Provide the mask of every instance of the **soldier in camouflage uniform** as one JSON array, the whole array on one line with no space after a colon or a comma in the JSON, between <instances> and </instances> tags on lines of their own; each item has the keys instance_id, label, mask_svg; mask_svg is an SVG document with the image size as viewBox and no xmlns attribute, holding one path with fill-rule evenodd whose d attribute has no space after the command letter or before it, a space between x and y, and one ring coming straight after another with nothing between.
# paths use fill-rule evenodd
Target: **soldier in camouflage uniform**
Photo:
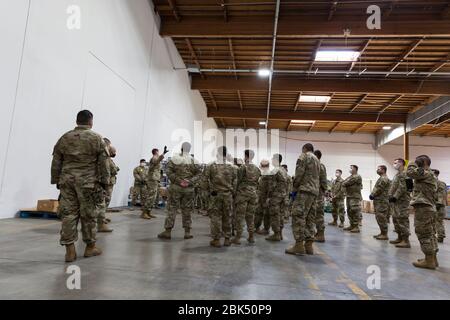
<instances>
[{"instance_id":1,"label":"soldier in camouflage uniform","mask_svg":"<svg viewBox=\"0 0 450 320\"><path fill-rule=\"evenodd\" d=\"M435 220L436 214L435 199L435 195L437 191L437 179L430 169L431 161L429 157L425 155L421 155L416 158L415 162L409 164L407 170L406 175L414 180L414 187L410 204L414 207L415 211L414 223L415 227L415 232L420 243L421 249L425 255L425 259L420 259L416 262L412 262L414 266L420 268L434 269L438 266L437 255L437 241L435 235Z\"/></svg>"},{"instance_id":2,"label":"soldier in camouflage uniform","mask_svg":"<svg viewBox=\"0 0 450 320\"><path fill-rule=\"evenodd\" d=\"M93 114L86 109L77 114L77 127L63 135L58 141L54 148L51 169L51 184L55 184L60 191L61 196L58 214L62 222L60 244L66 247L65 262L74 262L77 256L74 243L78 240L78 223L80 220L83 240L87 245L83 256L88 257L99 255L103 252L96 245L96 220L97 216L96 205L109 181L109 172L107 160L109 155L106 145L102 137L91 130L93 123Z\"/></svg>"},{"instance_id":3,"label":"soldier in camouflage uniform","mask_svg":"<svg viewBox=\"0 0 450 320\"><path fill-rule=\"evenodd\" d=\"M177 211L180 210L182 215L182 224L185 231L184 239L190 239L194 237L190 234L192 222L191 214L194 208L194 199L195 195L194 191L194 187L201 177L201 167L189 153L191 149L191 144L185 141L182 145L181 153L173 156L169 161L167 165L167 174L170 181L169 190L169 194L168 215L165 221L165 230L157 236L162 239L171 239L171 230L173 229L176 217Z\"/></svg>"},{"instance_id":4,"label":"soldier in camouflage uniform","mask_svg":"<svg viewBox=\"0 0 450 320\"><path fill-rule=\"evenodd\" d=\"M436 219L436 225L437 239L439 243L443 243L445 236L446 237L444 220L446 215L447 197L447 186L445 182L438 179L440 171L436 169L432 169L437 179L436 207L437 214Z\"/></svg>"},{"instance_id":5,"label":"soldier in camouflage uniform","mask_svg":"<svg viewBox=\"0 0 450 320\"><path fill-rule=\"evenodd\" d=\"M371 194L369 195L369 199L374 201L374 205L376 220L379 226L380 230L380 234L372 236L378 240L389 240L388 235L389 216L390 212L389 199L388 193L391 185L391 182L387 176L387 168L384 164L377 167L377 173L380 177L375 184Z\"/></svg>"},{"instance_id":6,"label":"soldier in camouflage uniform","mask_svg":"<svg viewBox=\"0 0 450 320\"><path fill-rule=\"evenodd\" d=\"M282 159L282 154L274 154L272 158L272 164L274 168L271 172L270 176L269 185L267 196L269 200L269 212L272 230L273 234L265 239L271 241L282 241L282 232L284 221L283 213L284 203L287 195L288 183L288 176L285 170L280 166Z\"/></svg>"},{"instance_id":7,"label":"soldier in camouflage uniform","mask_svg":"<svg viewBox=\"0 0 450 320\"><path fill-rule=\"evenodd\" d=\"M287 165L283 164L282 167L285 171L287 175L288 179L287 184L287 194L283 205L282 212L283 212L282 215L284 218L284 222L289 222L290 212L290 195L292 191L292 178L288 173L288 169Z\"/></svg>"},{"instance_id":8,"label":"soldier in camouflage uniform","mask_svg":"<svg viewBox=\"0 0 450 320\"><path fill-rule=\"evenodd\" d=\"M146 162L145 158L140 160L140 165L133 170L134 182L131 205L135 206L139 197L140 201L141 206L144 206L146 193L147 192L146 187L146 179L147 173Z\"/></svg>"},{"instance_id":9,"label":"soldier in camouflage uniform","mask_svg":"<svg viewBox=\"0 0 450 320\"><path fill-rule=\"evenodd\" d=\"M352 233L360 233L359 225L361 218L361 203L362 197L361 193L362 187L362 179L358 172L358 166L354 165L350 165L350 176L344 180L342 184L345 189L347 205L347 214L349 219L350 225L342 230L353 232Z\"/></svg>"},{"instance_id":10,"label":"soldier in camouflage uniform","mask_svg":"<svg viewBox=\"0 0 450 320\"><path fill-rule=\"evenodd\" d=\"M284 251L288 254L314 254L313 248L315 219L315 203L316 199L319 194L320 168L320 160L313 154L314 148L312 144L308 143L302 147L302 153L297 161L293 187L297 194L293 204L292 213L292 230L296 243Z\"/></svg>"},{"instance_id":11,"label":"soldier in camouflage uniform","mask_svg":"<svg viewBox=\"0 0 450 320\"><path fill-rule=\"evenodd\" d=\"M237 170L233 165L227 162L227 151L226 147L221 147L218 149L217 160L206 167L206 184L211 196L210 201L211 203L209 208L211 220L211 234L212 238L210 245L214 247L221 247L220 239L223 234L225 239L223 245L226 246L230 246L231 228L231 220L230 222L233 204L233 195L236 194L237 182Z\"/></svg>"},{"instance_id":12,"label":"soldier in camouflage uniform","mask_svg":"<svg viewBox=\"0 0 450 320\"><path fill-rule=\"evenodd\" d=\"M258 204L257 209L255 215L255 233L262 235L268 235L270 228L270 218L268 210L268 206L267 195L270 177L270 168L269 170L270 163L266 160L262 160L260 164L261 175L258 182ZM260 229L261 225L263 225L263 229Z\"/></svg>"},{"instance_id":13,"label":"soldier in camouflage uniform","mask_svg":"<svg viewBox=\"0 0 450 320\"><path fill-rule=\"evenodd\" d=\"M115 164L112 159L116 154L116 149L112 145L108 138L103 138L106 144L110 155L108 158L108 166L110 173L110 178L108 183L98 205L97 232L104 232L108 233L113 231L113 229L110 229L107 225L109 221L107 220L106 216L106 212L110 202L113 190L114 184L116 183L116 179L117 173L119 169Z\"/></svg>"},{"instance_id":14,"label":"soldier in camouflage uniform","mask_svg":"<svg viewBox=\"0 0 450 320\"><path fill-rule=\"evenodd\" d=\"M207 216L209 216L208 210L209 206L209 197L210 197L209 193L207 189L206 172L206 165L203 165L201 177L199 181L198 188L198 190L200 194L201 207L200 207L202 215Z\"/></svg>"},{"instance_id":15,"label":"soldier in camouflage uniform","mask_svg":"<svg viewBox=\"0 0 450 320\"><path fill-rule=\"evenodd\" d=\"M245 222L247 226L248 236L248 243L254 243L254 226L255 214L258 204L258 196L257 191L258 187L258 183L261 173L258 167L252 163L254 156L253 150L245 150L244 153L245 157L245 161L243 165L239 167L237 174L237 191L235 204L236 206L236 236L232 239L232 243L239 245Z\"/></svg>"},{"instance_id":16,"label":"soldier in camouflage uniform","mask_svg":"<svg viewBox=\"0 0 450 320\"><path fill-rule=\"evenodd\" d=\"M148 171L147 170L146 185L147 194L145 200L144 207L141 214L141 218L146 219L156 218L156 216L152 215L151 211L154 207L158 194L158 190L160 185L161 175L161 162L168 151L165 145L164 150L162 155L159 154L159 150L155 148L152 151L152 158L150 159Z\"/></svg>"},{"instance_id":17,"label":"soldier in camouflage uniform","mask_svg":"<svg viewBox=\"0 0 450 320\"><path fill-rule=\"evenodd\" d=\"M399 172L394 176L388 194L393 214L393 222L395 231L397 234L397 239L389 242L399 248L411 248L409 240L410 232L409 210L410 200L410 195L407 189L406 179L406 175L404 172L406 162L402 157L394 160L393 167Z\"/></svg>"},{"instance_id":18,"label":"soldier in camouflage uniform","mask_svg":"<svg viewBox=\"0 0 450 320\"><path fill-rule=\"evenodd\" d=\"M325 242L325 238L324 233L325 229L324 212L324 197L328 192L328 185L326 169L324 165L320 162L319 185L319 194L316 200L316 205L315 203L316 211L316 219L315 223L317 232L315 236L315 242ZM320 161L322 156L321 150L314 150L314 154Z\"/></svg>"},{"instance_id":19,"label":"soldier in camouflage uniform","mask_svg":"<svg viewBox=\"0 0 450 320\"><path fill-rule=\"evenodd\" d=\"M338 218L340 222L338 227L343 229L345 221L345 207L344 203L345 197L344 187L342 185L343 181L342 176L342 169L337 169L335 173L336 178L332 182L331 189L331 193L332 211L333 221L328 224L332 226L337 226Z\"/></svg>"}]
</instances>

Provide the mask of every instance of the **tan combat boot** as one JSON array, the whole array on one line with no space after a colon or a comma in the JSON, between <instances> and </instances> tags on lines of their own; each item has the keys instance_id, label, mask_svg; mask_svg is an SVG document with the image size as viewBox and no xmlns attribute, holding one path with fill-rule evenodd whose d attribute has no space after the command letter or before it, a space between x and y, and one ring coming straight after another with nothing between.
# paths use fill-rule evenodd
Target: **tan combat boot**
<instances>
[{"instance_id":1,"label":"tan combat boot","mask_svg":"<svg viewBox=\"0 0 450 320\"><path fill-rule=\"evenodd\" d=\"M381 232L380 235L376 236L375 239L380 240L389 240L387 233L388 232Z\"/></svg>"},{"instance_id":2,"label":"tan combat boot","mask_svg":"<svg viewBox=\"0 0 450 320\"><path fill-rule=\"evenodd\" d=\"M233 237L231 241L233 244L240 245L241 243L240 239L241 239L242 234L239 232L237 232L235 237Z\"/></svg>"},{"instance_id":3,"label":"tan combat boot","mask_svg":"<svg viewBox=\"0 0 450 320\"><path fill-rule=\"evenodd\" d=\"M394 244L395 245L400 243L401 241L402 243L402 238L400 234L398 234L397 237L397 239L389 241L390 244Z\"/></svg>"},{"instance_id":4,"label":"tan combat boot","mask_svg":"<svg viewBox=\"0 0 450 320\"><path fill-rule=\"evenodd\" d=\"M105 224L103 223L98 225L97 232L104 233L108 233L113 231L113 229L107 228L109 227Z\"/></svg>"},{"instance_id":5,"label":"tan combat boot","mask_svg":"<svg viewBox=\"0 0 450 320\"><path fill-rule=\"evenodd\" d=\"M360 230L359 225L357 225L353 227L352 228L350 231L352 233L360 233Z\"/></svg>"},{"instance_id":6,"label":"tan combat boot","mask_svg":"<svg viewBox=\"0 0 450 320\"><path fill-rule=\"evenodd\" d=\"M271 241L281 241L281 237L280 232L275 232L270 236L265 238L266 240Z\"/></svg>"},{"instance_id":7,"label":"tan combat boot","mask_svg":"<svg viewBox=\"0 0 450 320\"><path fill-rule=\"evenodd\" d=\"M325 242L324 230L320 230L322 231L318 231L315 237L314 241L323 243L324 242Z\"/></svg>"},{"instance_id":8,"label":"tan combat boot","mask_svg":"<svg viewBox=\"0 0 450 320\"><path fill-rule=\"evenodd\" d=\"M342 222L341 221L338 227L340 228L344 228L344 223Z\"/></svg>"},{"instance_id":9,"label":"tan combat boot","mask_svg":"<svg viewBox=\"0 0 450 320\"><path fill-rule=\"evenodd\" d=\"M435 254L434 257L436 267L439 267L439 263L437 259L437 254ZM422 262L426 259L418 259L418 262Z\"/></svg>"},{"instance_id":10,"label":"tan combat boot","mask_svg":"<svg viewBox=\"0 0 450 320\"><path fill-rule=\"evenodd\" d=\"M306 254L311 255L315 254L314 253L313 245L313 241L305 241L305 248Z\"/></svg>"},{"instance_id":11,"label":"tan combat boot","mask_svg":"<svg viewBox=\"0 0 450 320\"><path fill-rule=\"evenodd\" d=\"M354 226L350 225L349 226L342 229L345 231L349 231L353 229L353 227Z\"/></svg>"},{"instance_id":12,"label":"tan combat boot","mask_svg":"<svg viewBox=\"0 0 450 320\"><path fill-rule=\"evenodd\" d=\"M89 243L91 244L87 244L84 254L84 257L88 258L89 257L97 256L102 254L102 250L100 248L96 247L95 243Z\"/></svg>"},{"instance_id":13,"label":"tan combat boot","mask_svg":"<svg viewBox=\"0 0 450 320\"><path fill-rule=\"evenodd\" d=\"M150 212L152 211L148 211L147 215L151 218L155 218L157 217Z\"/></svg>"},{"instance_id":14,"label":"tan combat boot","mask_svg":"<svg viewBox=\"0 0 450 320\"><path fill-rule=\"evenodd\" d=\"M406 238L402 238L401 242L397 243L395 246L399 248L411 248L410 242L409 241L409 237L404 237Z\"/></svg>"},{"instance_id":15,"label":"tan combat boot","mask_svg":"<svg viewBox=\"0 0 450 320\"><path fill-rule=\"evenodd\" d=\"M73 243L65 246L66 248L65 262L72 262L76 260L77 256L75 246Z\"/></svg>"},{"instance_id":16,"label":"tan combat boot","mask_svg":"<svg viewBox=\"0 0 450 320\"><path fill-rule=\"evenodd\" d=\"M185 239L191 239L193 238L193 234L192 236L190 232L191 229L189 228L185 228L184 240Z\"/></svg>"},{"instance_id":17,"label":"tan combat boot","mask_svg":"<svg viewBox=\"0 0 450 320\"><path fill-rule=\"evenodd\" d=\"M253 232L249 232L249 236L247 240L248 242L252 244L255 243L254 237L254 233Z\"/></svg>"},{"instance_id":18,"label":"tan combat boot","mask_svg":"<svg viewBox=\"0 0 450 320\"><path fill-rule=\"evenodd\" d=\"M337 219L333 219L333 221L328 223L329 226L337 226Z\"/></svg>"},{"instance_id":19,"label":"tan combat boot","mask_svg":"<svg viewBox=\"0 0 450 320\"><path fill-rule=\"evenodd\" d=\"M418 268L422 268L431 269L433 270L436 269L436 263L435 256L434 254L432 255L425 255L425 259L420 259L416 262L413 262L413 265Z\"/></svg>"},{"instance_id":20,"label":"tan combat boot","mask_svg":"<svg viewBox=\"0 0 450 320\"><path fill-rule=\"evenodd\" d=\"M283 228L281 228L280 231L280 240L283 240Z\"/></svg>"},{"instance_id":21,"label":"tan combat boot","mask_svg":"<svg viewBox=\"0 0 450 320\"><path fill-rule=\"evenodd\" d=\"M221 246L221 244L219 239L214 239L210 241L210 246L218 248L222 247Z\"/></svg>"},{"instance_id":22,"label":"tan combat boot","mask_svg":"<svg viewBox=\"0 0 450 320\"><path fill-rule=\"evenodd\" d=\"M170 240L171 238L171 229L167 228L162 233L158 234L158 238L162 239L166 239Z\"/></svg>"},{"instance_id":23,"label":"tan combat boot","mask_svg":"<svg viewBox=\"0 0 450 320\"><path fill-rule=\"evenodd\" d=\"M296 241L296 243L290 247L285 250L285 253L288 254L299 255L303 255L306 253L303 241Z\"/></svg>"},{"instance_id":24,"label":"tan combat boot","mask_svg":"<svg viewBox=\"0 0 450 320\"><path fill-rule=\"evenodd\" d=\"M144 211L143 209L140 217L143 219L151 219L151 218L148 213L148 211L144 209Z\"/></svg>"},{"instance_id":25,"label":"tan combat boot","mask_svg":"<svg viewBox=\"0 0 450 320\"><path fill-rule=\"evenodd\" d=\"M228 247L229 245L230 247L231 243L230 238L225 238L223 245Z\"/></svg>"}]
</instances>

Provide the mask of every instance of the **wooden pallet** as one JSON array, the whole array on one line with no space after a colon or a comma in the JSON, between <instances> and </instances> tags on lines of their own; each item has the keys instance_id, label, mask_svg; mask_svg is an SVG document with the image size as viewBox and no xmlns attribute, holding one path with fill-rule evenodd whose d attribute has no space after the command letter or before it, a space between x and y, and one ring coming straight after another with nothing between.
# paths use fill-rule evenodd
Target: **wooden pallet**
<instances>
[{"instance_id":1,"label":"wooden pallet","mask_svg":"<svg viewBox=\"0 0 450 320\"><path fill-rule=\"evenodd\" d=\"M51 219L59 219L57 216L57 214L52 212L48 212L38 211L39 210L32 208L34 209L21 209L19 212L19 217L22 218L32 218Z\"/></svg>"}]
</instances>

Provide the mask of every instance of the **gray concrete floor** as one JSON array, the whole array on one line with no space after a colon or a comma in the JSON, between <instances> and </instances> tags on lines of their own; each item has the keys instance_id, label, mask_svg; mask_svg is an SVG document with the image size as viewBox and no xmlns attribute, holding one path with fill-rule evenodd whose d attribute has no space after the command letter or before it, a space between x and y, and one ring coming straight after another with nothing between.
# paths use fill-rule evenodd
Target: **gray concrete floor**
<instances>
[{"instance_id":1,"label":"gray concrete floor","mask_svg":"<svg viewBox=\"0 0 450 320\"><path fill-rule=\"evenodd\" d=\"M162 229L165 213L160 210L156 211L157 218L152 220L139 219L139 211L125 210L119 213L112 214L114 232L110 234L98 234L98 245L105 250L102 256L86 259L81 257L85 246L80 241L77 246L79 258L75 263L81 270L81 290L68 290L66 286L66 269L68 265L63 262L64 250L58 243L60 222L56 220L26 219L8 219L0 221L0 299L434 299L450 299L450 246L448 242L440 246L440 269L433 271L416 269L410 263L422 256L416 237L412 235L412 249L398 249L384 241L376 241L371 237L378 231L374 216L370 214L364 214L364 224L361 234L350 234L334 227L326 227L326 243L315 245L317 255L311 256L290 256L283 252L292 240L290 225L286 226L285 240L279 243L271 243L258 236L256 244L252 246L243 241L243 245L217 249L209 247L209 219L195 213L193 227L194 239L184 241L180 216L177 220L172 241L161 241L156 236ZM368 276L367 269L369 265L379 265L381 273L381 289L369 289L366 284ZM449 221L445 223L449 230Z\"/></svg>"}]
</instances>

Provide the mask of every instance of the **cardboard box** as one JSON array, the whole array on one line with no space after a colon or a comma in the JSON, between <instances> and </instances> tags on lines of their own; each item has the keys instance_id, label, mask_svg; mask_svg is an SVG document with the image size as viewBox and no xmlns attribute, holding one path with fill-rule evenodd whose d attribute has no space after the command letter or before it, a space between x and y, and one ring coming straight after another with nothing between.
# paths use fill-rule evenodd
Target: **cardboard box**
<instances>
[{"instance_id":1,"label":"cardboard box","mask_svg":"<svg viewBox=\"0 0 450 320\"><path fill-rule=\"evenodd\" d=\"M361 206L362 204L362 211L365 213L369 213L370 211L370 201L364 200L363 199Z\"/></svg>"},{"instance_id":2,"label":"cardboard box","mask_svg":"<svg viewBox=\"0 0 450 320\"><path fill-rule=\"evenodd\" d=\"M370 202L369 213L375 213L374 205L373 201L368 201Z\"/></svg>"},{"instance_id":3,"label":"cardboard box","mask_svg":"<svg viewBox=\"0 0 450 320\"><path fill-rule=\"evenodd\" d=\"M165 187L160 187L159 190L159 194L162 198L167 199L168 197L168 189Z\"/></svg>"},{"instance_id":4,"label":"cardboard box","mask_svg":"<svg viewBox=\"0 0 450 320\"><path fill-rule=\"evenodd\" d=\"M57 213L59 205L59 204L58 200L50 199L46 199L44 200L38 200L37 205L37 211Z\"/></svg>"}]
</instances>

